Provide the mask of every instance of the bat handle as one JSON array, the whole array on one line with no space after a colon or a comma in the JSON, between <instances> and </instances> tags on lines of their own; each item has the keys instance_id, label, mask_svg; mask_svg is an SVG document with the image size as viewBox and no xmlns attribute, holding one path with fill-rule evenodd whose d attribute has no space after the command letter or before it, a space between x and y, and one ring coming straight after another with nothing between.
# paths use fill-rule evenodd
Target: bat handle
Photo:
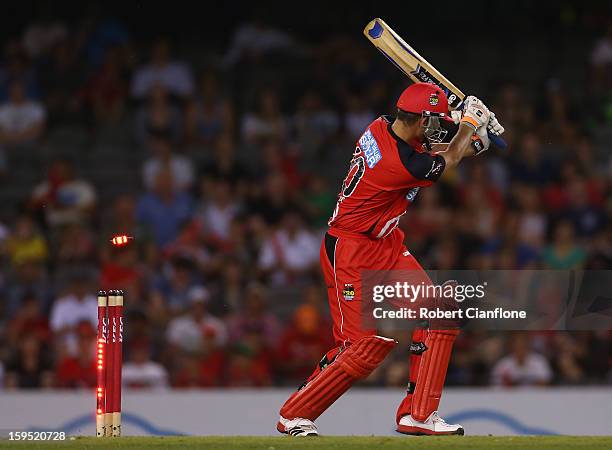
<instances>
[{"instance_id":1,"label":"bat handle","mask_svg":"<svg viewBox=\"0 0 612 450\"><path fill-rule=\"evenodd\" d=\"M496 147L502 150L504 150L507 148L507 144L505 140L499 136L497 136L488 131L488 136L492 144Z\"/></svg>"},{"instance_id":2,"label":"bat handle","mask_svg":"<svg viewBox=\"0 0 612 450\"><path fill-rule=\"evenodd\" d=\"M499 136L497 136L488 131L488 136L492 144L497 148L501 150L506 150L507 148L507 144L505 140ZM456 106L451 109L462 110L463 106L463 101L462 101Z\"/></svg>"}]
</instances>

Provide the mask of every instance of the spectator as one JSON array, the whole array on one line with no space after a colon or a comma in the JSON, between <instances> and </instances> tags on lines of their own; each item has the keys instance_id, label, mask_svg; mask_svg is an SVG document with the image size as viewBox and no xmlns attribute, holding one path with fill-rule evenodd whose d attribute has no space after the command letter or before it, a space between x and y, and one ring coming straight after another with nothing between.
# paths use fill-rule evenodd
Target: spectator
<instances>
[{"instance_id":1,"label":"spectator","mask_svg":"<svg viewBox=\"0 0 612 450\"><path fill-rule=\"evenodd\" d=\"M43 105L36 101L28 99L22 82L13 82L9 88L9 97L7 102L0 105L0 142L7 146L15 146L23 144L30 144L36 141L41 135L44 130L46 115L45 110Z\"/></svg>"},{"instance_id":2,"label":"spectator","mask_svg":"<svg viewBox=\"0 0 612 450\"><path fill-rule=\"evenodd\" d=\"M58 362L55 377L55 382L58 387L65 388L92 388L96 386L97 367L95 355L96 355L96 331L89 322L83 321L77 325L76 329L77 341L77 350L73 356L66 356Z\"/></svg>"},{"instance_id":3,"label":"spectator","mask_svg":"<svg viewBox=\"0 0 612 450\"><path fill-rule=\"evenodd\" d=\"M544 157L542 150L541 140L535 132L528 132L523 135L517 155L511 166L511 176L513 180L528 184L539 185L543 185L551 180L554 170L553 164Z\"/></svg>"},{"instance_id":4,"label":"spectator","mask_svg":"<svg viewBox=\"0 0 612 450\"><path fill-rule=\"evenodd\" d=\"M585 251L576 244L574 236L574 229L571 223L566 221L562 221L555 226L553 233L553 243L543 251L543 261L546 267L552 269L559 270L576 269L583 266L586 256Z\"/></svg>"},{"instance_id":5,"label":"spectator","mask_svg":"<svg viewBox=\"0 0 612 450\"><path fill-rule=\"evenodd\" d=\"M142 225L150 228L157 245L162 248L173 241L178 235L181 227L192 217L193 203L191 196L186 193L176 192L174 188L174 181L172 173L167 167L157 173L152 191L146 193L139 199L136 213L138 222Z\"/></svg>"},{"instance_id":6,"label":"spectator","mask_svg":"<svg viewBox=\"0 0 612 450\"><path fill-rule=\"evenodd\" d=\"M31 99L35 99L39 98L38 74L31 65L27 55L18 41L12 40L7 43L5 47L4 63L0 70L0 98L4 100L10 97L10 91L12 86L16 83L20 83L25 97Z\"/></svg>"},{"instance_id":7,"label":"spectator","mask_svg":"<svg viewBox=\"0 0 612 450\"><path fill-rule=\"evenodd\" d=\"M93 11L88 14L83 21L78 33L83 40L84 50L87 63L92 67L99 67L102 63L107 50L111 48L120 48L124 51L129 51L129 30L123 24L113 17L109 17L101 18L95 7Z\"/></svg>"},{"instance_id":8,"label":"spectator","mask_svg":"<svg viewBox=\"0 0 612 450\"><path fill-rule=\"evenodd\" d=\"M295 208L294 197L287 184L285 177L280 172L273 172L268 175L262 183L253 183L248 193L248 209L251 214L261 216L268 225L278 225L283 216L289 211Z\"/></svg>"},{"instance_id":9,"label":"spectator","mask_svg":"<svg viewBox=\"0 0 612 450\"><path fill-rule=\"evenodd\" d=\"M200 80L199 89L194 100L187 105L187 111L185 120L186 124L186 136L189 143L196 144L209 145L213 143L220 137L224 135L231 135L234 130L234 113L232 105L228 98L223 95L218 79L213 73L208 72L203 74Z\"/></svg>"},{"instance_id":10,"label":"spectator","mask_svg":"<svg viewBox=\"0 0 612 450\"><path fill-rule=\"evenodd\" d=\"M175 144L180 140L183 132L182 127L182 122L183 118L178 108L172 104L169 96L169 92L162 85L156 85L151 90L147 98L146 104L141 107L136 114L135 121L135 130L136 138L141 144L145 145L149 139L157 137L165 138Z\"/></svg>"},{"instance_id":11,"label":"spectator","mask_svg":"<svg viewBox=\"0 0 612 450\"><path fill-rule=\"evenodd\" d=\"M169 323L166 335L168 342L176 348L189 353L199 352L203 351L205 342L210 338L216 347L220 347L225 345L227 341L227 330L225 324L219 319L209 314L207 310L208 293L200 288L192 291L190 296L191 306L190 310L185 314L175 318Z\"/></svg>"},{"instance_id":12,"label":"spectator","mask_svg":"<svg viewBox=\"0 0 612 450\"><path fill-rule=\"evenodd\" d=\"M214 264L213 253L210 253L216 249L208 248L202 238L202 229L201 224L191 216L188 223L184 226L176 239L168 246L164 248L164 256L171 258L178 257L191 259L203 273L208 273L211 269L210 264Z\"/></svg>"},{"instance_id":13,"label":"spectator","mask_svg":"<svg viewBox=\"0 0 612 450\"><path fill-rule=\"evenodd\" d=\"M123 385L131 389L137 388L152 389L162 389L168 387L168 374L165 368L160 364L151 360L150 351L146 344L140 344L131 347L128 360L124 363L122 371L122 377Z\"/></svg>"},{"instance_id":14,"label":"spectator","mask_svg":"<svg viewBox=\"0 0 612 450\"><path fill-rule=\"evenodd\" d=\"M231 224L238 215L241 209L234 196L229 182L223 179L217 179L213 184L211 195L202 202L198 216L202 223L207 240L220 246L229 239L231 230Z\"/></svg>"},{"instance_id":15,"label":"spectator","mask_svg":"<svg viewBox=\"0 0 612 450\"><path fill-rule=\"evenodd\" d=\"M280 324L276 316L268 310L266 295L266 290L262 285L254 283L249 285L246 289L246 294L244 297L243 303L237 313L229 319L228 324L230 332L230 339L234 342L241 341L249 331L255 329L260 330L266 345L270 348L276 347L281 330Z\"/></svg>"},{"instance_id":16,"label":"spectator","mask_svg":"<svg viewBox=\"0 0 612 450\"><path fill-rule=\"evenodd\" d=\"M266 24L260 19L250 22L238 27L233 35L230 47L224 57L224 65L233 66L240 62L255 62L268 55L278 52L282 53L287 52L295 48L295 44L291 36L280 30L274 28Z\"/></svg>"},{"instance_id":17,"label":"spectator","mask_svg":"<svg viewBox=\"0 0 612 450\"><path fill-rule=\"evenodd\" d=\"M139 67L135 72L132 80L131 91L132 96L137 99L144 99L154 87L159 84L168 90L171 95L181 98L185 98L191 96L193 92L194 86L191 70L185 62L171 59L171 52L170 43L164 39L158 39L153 45L151 52L151 58L149 64Z\"/></svg>"},{"instance_id":18,"label":"spectator","mask_svg":"<svg viewBox=\"0 0 612 450\"><path fill-rule=\"evenodd\" d=\"M312 226L319 230L324 230L331 215L335 207L337 199L336 194L330 189L326 180L321 176L315 174L308 179L306 190L303 195L301 204L309 216Z\"/></svg>"},{"instance_id":19,"label":"spectator","mask_svg":"<svg viewBox=\"0 0 612 450\"><path fill-rule=\"evenodd\" d=\"M306 155L311 158L319 156L324 146L329 144L331 140L339 130L340 122L339 118L335 111L327 106L324 102L320 94L315 91L310 91L305 93L300 100L294 120L296 131L296 138Z\"/></svg>"},{"instance_id":20,"label":"spectator","mask_svg":"<svg viewBox=\"0 0 612 450\"><path fill-rule=\"evenodd\" d=\"M266 345L260 328L252 328L248 332L241 341L237 342L230 351L227 372L225 383L228 387L260 387L272 385L272 372L271 363L270 350Z\"/></svg>"},{"instance_id":21,"label":"spectator","mask_svg":"<svg viewBox=\"0 0 612 450\"><path fill-rule=\"evenodd\" d=\"M511 350L510 355L504 357L493 367L491 380L494 385L511 387L510 386L546 385L550 383L552 376L550 365L544 356L534 352L530 349L530 345L529 335L524 333L516 333L511 338L510 346Z\"/></svg>"},{"instance_id":22,"label":"spectator","mask_svg":"<svg viewBox=\"0 0 612 450\"><path fill-rule=\"evenodd\" d=\"M276 139L269 139L262 143L263 156L262 167L257 171L266 174L278 173L282 175L288 188L292 190L296 190L302 187L303 182L302 175L298 166L298 155L294 147L287 147L280 141Z\"/></svg>"},{"instance_id":23,"label":"spectator","mask_svg":"<svg viewBox=\"0 0 612 450\"><path fill-rule=\"evenodd\" d=\"M85 77L83 68L78 59L78 52L75 41L64 40L52 48L44 67L40 74L41 87L44 94L44 101L49 119L49 127L53 128L56 124L73 125L79 125L83 123L82 108L82 98L78 95L78 91Z\"/></svg>"},{"instance_id":24,"label":"spectator","mask_svg":"<svg viewBox=\"0 0 612 450\"><path fill-rule=\"evenodd\" d=\"M130 359L130 352L132 348L143 346L151 350L152 356L155 360L159 360L159 356L163 351L164 336L158 336L160 331L151 326L151 322L144 309L137 306L135 308L130 302L130 308L124 312L125 322L129 324L129 332L124 333L124 341L123 339L124 350L123 354L126 359ZM159 337L162 339L155 340Z\"/></svg>"},{"instance_id":25,"label":"spectator","mask_svg":"<svg viewBox=\"0 0 612 450\"><path fill-rule=\"evenodd\" d=\"M593 83L593 88L602 90L612 87L612 26L609 26L605 35L596 42L592 51L590 60L592 68Z\"/></svg>"},{"instance_id":26,"label":"spectator","mask_svg":"<svg viewBox=\"0 0 612 450\"><path fill-rule=\"evenodd\" d=\"M301 218L297 212L287 212L283 218L281 228L273 233L263 244L259 258L258 265L263 274L270 276L273 283L278 284L284 284L296 281L311 273L315 268L319 258L319 242L305 227Z\"/></svg>"},{"instance_id":27,"label":"spectator","mask_svg":"<svg viewBox=\"0 0 612 450\"><path fill-rule=\"evenodd\" d=\"M420 190L418 194L418 201L411 206L411 213L401 220L400 225L404 230L409 231L409 248L415 252L425 247L430 240L451 223L451 211L446 207L442 203L440 188L435 185L426 189Z\"/></svg>"},{"instance_id":28,"label":"spectator","mask_svg":"<svg viewBox=\"0 0 612 450\"><path fill-rule=\"evenodd\" d=\"M555 341L554 343L555 351L553 357L556 381L561 384L579 385L586 382L587 378L585 371L586 365L588 364L585 358L588 352L587 347L593 344L592 340L582 339L578 336L575 338L567 333L560 332L552 337ZM597 367L588 367L588 369L595 369ZM591 370L590 373L595 371Z\"/></svg>"},{"instance_id":29,"label":"spectator","mask_svg":"<svg viewBox=\"0 0 612 450\"><path fill-rule=\"evenodd\" d=\"M207 303L211 294L202 286L197 284L198 281L194 261L187 257L177 257L174 258L166 271L165 275L154 282L154 290L163 296L165 304L173 315L185 313L194 300L200 300Z\"/></svg>"},{"instance_id":30,"label":"spectator","mask_svg":"<svg viewBox=\"0 0 612 450\"><path fill-rule=\"evenodd\" d=\"M17 221L14 232L7 240L6 245L8 253L11 259L11 263L16 266L25 263L45 263L49 255L49 249L43 235L38 231L32 219L27 216L22 216Z\"/></svg>"},{"instance_id":31,"label":"spectator","mask_svg":"<svg viewBox=\"0 0 612 450\"><path fill-rule=\"evenodd\" d=\"M469 173L467 179L460 189L460 193L463 210L470 217L470 221L473 227L471 233L475 234L482 239L493 239L499 230L504 204L504 199L501 192L496 189L491 180L486 165L477 163L468 167Z\"/></svg>"},{"instance_id":32,"label":"spectator","mask_svg":"<svg viewBox=\"0 0 612 450\"><path fill-rule=\"evenodd\" d=\"M79 325L83 322L87 322L95 329L97 326L97 298L91 294L90 285L88 277L85 273L79 272L71 275L71 279L64 295L55 301L51 310L50 317L50 325L55 337L55 342L61 355L65 352L69 355L75 355L77 352L77 334Z\"/></svg>"},{"instance_id":33,"label":"spectator","mask_svg":"<svg viewBox=\"0 0 612 450\"><path fill-rule=\"evenodd\" d=\"M173 371L173 387L178 388L215 387L221 386L224 378L225 366L225 353L221 349L206 346L204 352L196 355L192 354L184 353L177 355L175 364L176 370Z\"/></svg>"},{"instance_id":34,"label":"spectator","mask_svg":"<svg viewBox=\"0 0 612 450\"><path fill-rule=\"evenodd\" d=\"M330 326L322 318L318 310L313 306L304 304L297 308L290 323L279 340L277 353L278 369L283 376L283 380L293 384L306 380L322 357L334 344L330 331Z\"/></svg>"},{"instance_id":35,"label":"spectator","mask_svg":"<svg viewBox=\"0 0 612 450\"><path fill-rule=\"evenodd\" d=\"M193 348L189 347L171 347L175 350L173 361L177 369L173 376L173 385L179 387L209 387L222 385L226 367L225 339L221 340L219 338L226 335L226 330L221 326L222 322L217 320L216 324L213 320L206 320L201 330L201 345Z\"/></svg>"},{"instance_id":36,"label":"spectator","mask_svg":"<svg viewBox=\"0 0 612 450\"><path fill-rule=\"evenodd\" d=\"M101 68L91 76L81 91L81 96L96 122L100 124L116 124L121 118L123 114L128 91L127 81L124 78L123 68L122 68L119 49L113 48L108 50Z\"/></svg>"},{"instance_id":37,"label":"spectator","mask_svg":"<svg viewBox=\"0 0 612 450\"><path fill-rule=\"evenodd\" d=\"M31 58L37 58L49 51L68 37L68 31L65 25L59 20L44 13L40 17L29 24L24 31L22 39L23 46L25 50Z\"/></svg>"},{"instance_id":38,"label":"spectator","mask_svg":"<svg viewBox=\"0 0 612 450\"><path fill-rule=\"evenodd\" d=\"M7 102L0 104L0 173L7 172L7 164L5 150L18 147L29 146L36 142L43 132L45 124L45 110L42 104L35 101L27 99L22 82L16 81L9 86L9 98Z\"/></svg>"},{"instance_id":39,"label":"spectator","mask_svg":"<svg viewBox=\"0 0 612 450\"><path fill-rule=\"evenodd\" d=\"M548 219L543 209L536 189L532 186L521 186L516 188L517 199L522 211L517 223L518 228L517 233L521 243L537 250L541 248L545 241Z\"/></svg>"},{"instance_id":40,"label":"spectator","mask_svg":"<svg viewBox=\"0 0 612 450\"><path fill-rule=\"evenodd\" d=\"M9 237L10 233L9 227L7 225L4 221L0 221L0 257L4 256L6 252L6 242Z\"/></svg>"},{"instance_id":41,"label":"spectator","mask_svg":"<svg viewBox=\"0 0 612 450\"><path fill-rule=\"evenodd\" d=\"M62 228L57 238L56 258L57 262L62 265L95 263L95 246L94 237L88 228L80 224L71 224Z\"/></svg>"},{"instance_id":42,"label":"spectator","mask_svg":"<svg viewBox=\"0 0 612 450\"><path fill-rule=\"evenodd\" d=\"M6 366L6 374L5 378L6 387L13 389L18 388L23 389L48 388L53 385L52 359L49 349L33 334L25 334L19 338L19 342L14 354L9 359Z\"/></svg>"},{"instance_id":43,"label":"spectator","mask_svg":"<svg viewBox=\"0 0 612 450\"><path fill-rule=\"evenodd\" d=\"M27 292L21 300L19 308L14 315L12 320L8 323L6 336L11 346L17 347L21 336L28 335L32 335L41 342L49 342L51 337L49 322L47 315L43 313L41 300L32 292Z\"/></svg>"},{"instance_id":44,"label":"spectator","mask_svg":"<svg viewBox=\"0 0 612 450\"><path fill-rule=\"evenodd\" d=\"M191 187L194 181L194 168L192 162L186 157L173 153L173 145L169 138L163 134L151 134L148 140L148 146L153 156L146 161L143 166L143 184L149 190L154 190L155 181L161 171L166 170L170 171L174 182L173 187L176 192L181 192L188 191Z\"/></svg>"},{"instance_id":45,"label":"spectator","mask_svg":"<svg viewBox=\"0 0 612 450\"><path fill-rule=\"evenodd\" d=\"M7 274L3 288L3 291L6 298L6 312L9 317L14 317L22 307L21 302L27 296L32 295L41 300L43 310L47 311L50 303L53 299L53 286L51 281L48 276L46 268L42 263L24 262L20 264L12 267L12 271Z\"/></svg>"},{"instance_id":46,"label":"spectator","mask_svg":"<svg viewBox=\"0 0 612 450\"><path fill-rule=\"evenodd\" d=\"M77 223L86 223L91 218L96 202L96 193L93 185L87 181L75 178L72 164L68 160L58 159L51 163L47 176L47 180L38 184L32 192L30 203L33 209L42 213L48 226L53 227Z\"/></svg>"},{"instance_id":47,"label":"spectator","mask_svg":"<svg viewBox=\"0 0 612 450\"><path fill-rule=\"evenodd\" d=\"M581 237L592 236L602 229L607 220L605 213L600 207L593 205L593 201L589 197L588 185L583 178L577 178L571 182L567 188L569 196L569 202L567 210L565 212L565 217L573 222L576 233Z\"/></svg>"},{"instance_id":48,"label":"spectator","mask_svg":"<svg viewBox=\"0 0 612 450\"><path fill-rule=\"evenodd\" d=\"M137 221L137 201L131 193L125 193L116 197L112 203L112 207L105 211L102 218L101 230L101 234L104 244L108 243L107 239L115 235L125 235L133 237L130 247L136 249L139 256L143 257L145 262L149 262L155 258L157 251L151 234L151 230ZM112 247L107 245L104 245L100 248L102 261L108 261L109 257L109 253L113 251Z\"/></svg>"},{"instance_id":49,"label":"spectator","mask_svg":"<svg viewBox=\"0 0 612 450\"><path fill-rule=\"evenodd\" d=\"M247 142L256 144L261 142L266 139L277 139L282 141L286 134L287 128L286 119L281 111L277 94L273 91L269 89L262 91L259 95L256 109L246 114L242 126L242 138Z\"/></svg>"},{"instance_id":50,"label":"spectator","mask_svg":"<svg viewBox=\"0 0 612 450\"><path fill-rule=\"evenodd\" d=\"M248 178L248 171L244 164L237 160L236 155L236 144L231 135L225 134L217 139L214 146L214 151L213 160L207 162L204 166L202 171L205 176L211 178L223 179L229 182L234 186L238 184L243 184Z\"/></svg>"},{"instance_id":51,"label":"spectator","mask_svg":"<svg viewBox=\"0 0 612 450\"><path fill-rule=\"evenodd\" d=\"M110 247L107 260L101 265L100 276L100 284L103 289L107 290L112 289L117 286L121 286L128 298L133 299L133 303L139 302L143 295L143 286L146 271L139 262L139 254L136 246L129 246L121 248Z\"/></svg>"},{"instance_id":52,"label":"spectator","mask_svg":"<svg viewBox=\"0 0 612 450\"><path fill-rule=\"evenodd\" d=\"M214 312L223 315L229 312L237 312L242 310L245 288L245 280L247 276L243 267L239 261L233 258L228 258L224 262L221 275L217 285L217 301L210 307L215 307Z\"/></svg>"}]
</instances>

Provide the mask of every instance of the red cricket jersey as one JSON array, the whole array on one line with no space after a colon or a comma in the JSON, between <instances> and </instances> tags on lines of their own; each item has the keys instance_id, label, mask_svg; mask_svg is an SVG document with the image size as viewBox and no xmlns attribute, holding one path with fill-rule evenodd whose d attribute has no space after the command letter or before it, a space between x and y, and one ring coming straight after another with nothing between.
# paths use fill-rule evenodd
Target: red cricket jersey
<instances>
[{"instance_id":1,"label":"red cricket jersey","mask_svg":"<svg viewBox=\"0 0 612 450\"><path fill-rule=\"evenodd\" d=\"M440 155L432 154L424 150L422 143L416 142L406 143L394 133L391 127L393 118L382 116L372 122L357 142L348 174L343 183L334 212L328 223L330 227L329 233L338 237L354 237L358 235L377 239L387 236L397 227L400 218L417 195L419 189L430 185L440 177L445 167L445 161Z\"/></svg>"}]
</instances>

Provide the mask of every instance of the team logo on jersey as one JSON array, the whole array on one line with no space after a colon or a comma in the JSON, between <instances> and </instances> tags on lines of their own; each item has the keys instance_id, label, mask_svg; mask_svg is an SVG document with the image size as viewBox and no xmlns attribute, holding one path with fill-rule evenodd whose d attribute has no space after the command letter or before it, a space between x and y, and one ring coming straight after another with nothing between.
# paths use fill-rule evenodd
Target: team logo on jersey
<instances>
[{"instance_id":1,"label":"team logo on jersey","mask_svg":"<svg viewBox=\"0 0 612 450\"><path fill-rule=\"evenodd\" d=\"M431 106L435 106L438 105L439 101L439 97L437 92L435 92L431 94L429 98L429 103Z\"/></svg>"},{"instance_id":2,"label":"team logo on jersey","mask_svg":"<svg viewBox=\"0 0 612 450\"><path fill-rule=\"evenodd\" d=\"M416 187L409 190L406 196L406 198L409 202L413 202L417 195L420 189L420 187Z\"/></svg>"},{"instance_id":3,"label":"team logo on jersey","mask_svg":"<svg viewBox=\"0 0 612 450\"><path fill-rule=\"evenodd\" d=\"M353 285L354 284L346 283L344 285L343 291L342 291L344 299L347 301L351 301L354 299L355 295L355 289Z\"/></svg>"},{"instance_id":4,"label":"team logo on jersey","mask_svg":"<svg viewBox=\"0 0 612 450\"><path fill-rule=\"evenodd\" d=\"M434 160L432 164L432 166L428 172L425 176L426 179L433 177L439 176L443 168L443 166L442 162Z\"/></svg>"},{"instance_id":5,"label":"team logo on jersey","mask_svg":"<svg viewBox=\"0 0 612 450\"><path fill-rule=\"evenodd\" d=\"M359 140L359 145L365 157L367 165L371 170L382 159L382 155L375 139L369 128L361 137Z\"/></svg>"}]
</instances>

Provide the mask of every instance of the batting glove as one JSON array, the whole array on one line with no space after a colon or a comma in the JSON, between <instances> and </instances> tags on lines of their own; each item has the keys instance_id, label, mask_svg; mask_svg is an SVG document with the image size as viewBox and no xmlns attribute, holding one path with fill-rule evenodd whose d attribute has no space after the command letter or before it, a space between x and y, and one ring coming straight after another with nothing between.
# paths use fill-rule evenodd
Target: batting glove
<instances>
[{"instance_id":1,"label":"batting glove","mask_svg":"<svg viewBox=\"0 0 612 450\"><path fill-rule=\"evenodd\" d=\"M504 133L505 129L499 122L494 113L490 111L490 117L488 125L488 129L493 135L498 136Z\"/></svg>"},{"instance_id":2,"label":"batting glove","mask_svg":"<svg viewBox=\"0 0 612 450\"><path fill-rule=\"evenodd\" d=\"M459 110L454 110L450 111L450 116L453 121L455 125L459 125L460 122L463 115L463 113L461 109L457 109Z\"/></svg>"},{"instance_id":3,"label":"batting glove","mask_svg":"<svg viewBox=\"0 0 612 450\"><path fill-rule=\"evenodd\" d=\"M490 112L483 102L474 96L469 96L464 100L463 114L461 119L461 123L465 123L472 127L475 131L489 122Z\"/></svg>"}]
</instances>

